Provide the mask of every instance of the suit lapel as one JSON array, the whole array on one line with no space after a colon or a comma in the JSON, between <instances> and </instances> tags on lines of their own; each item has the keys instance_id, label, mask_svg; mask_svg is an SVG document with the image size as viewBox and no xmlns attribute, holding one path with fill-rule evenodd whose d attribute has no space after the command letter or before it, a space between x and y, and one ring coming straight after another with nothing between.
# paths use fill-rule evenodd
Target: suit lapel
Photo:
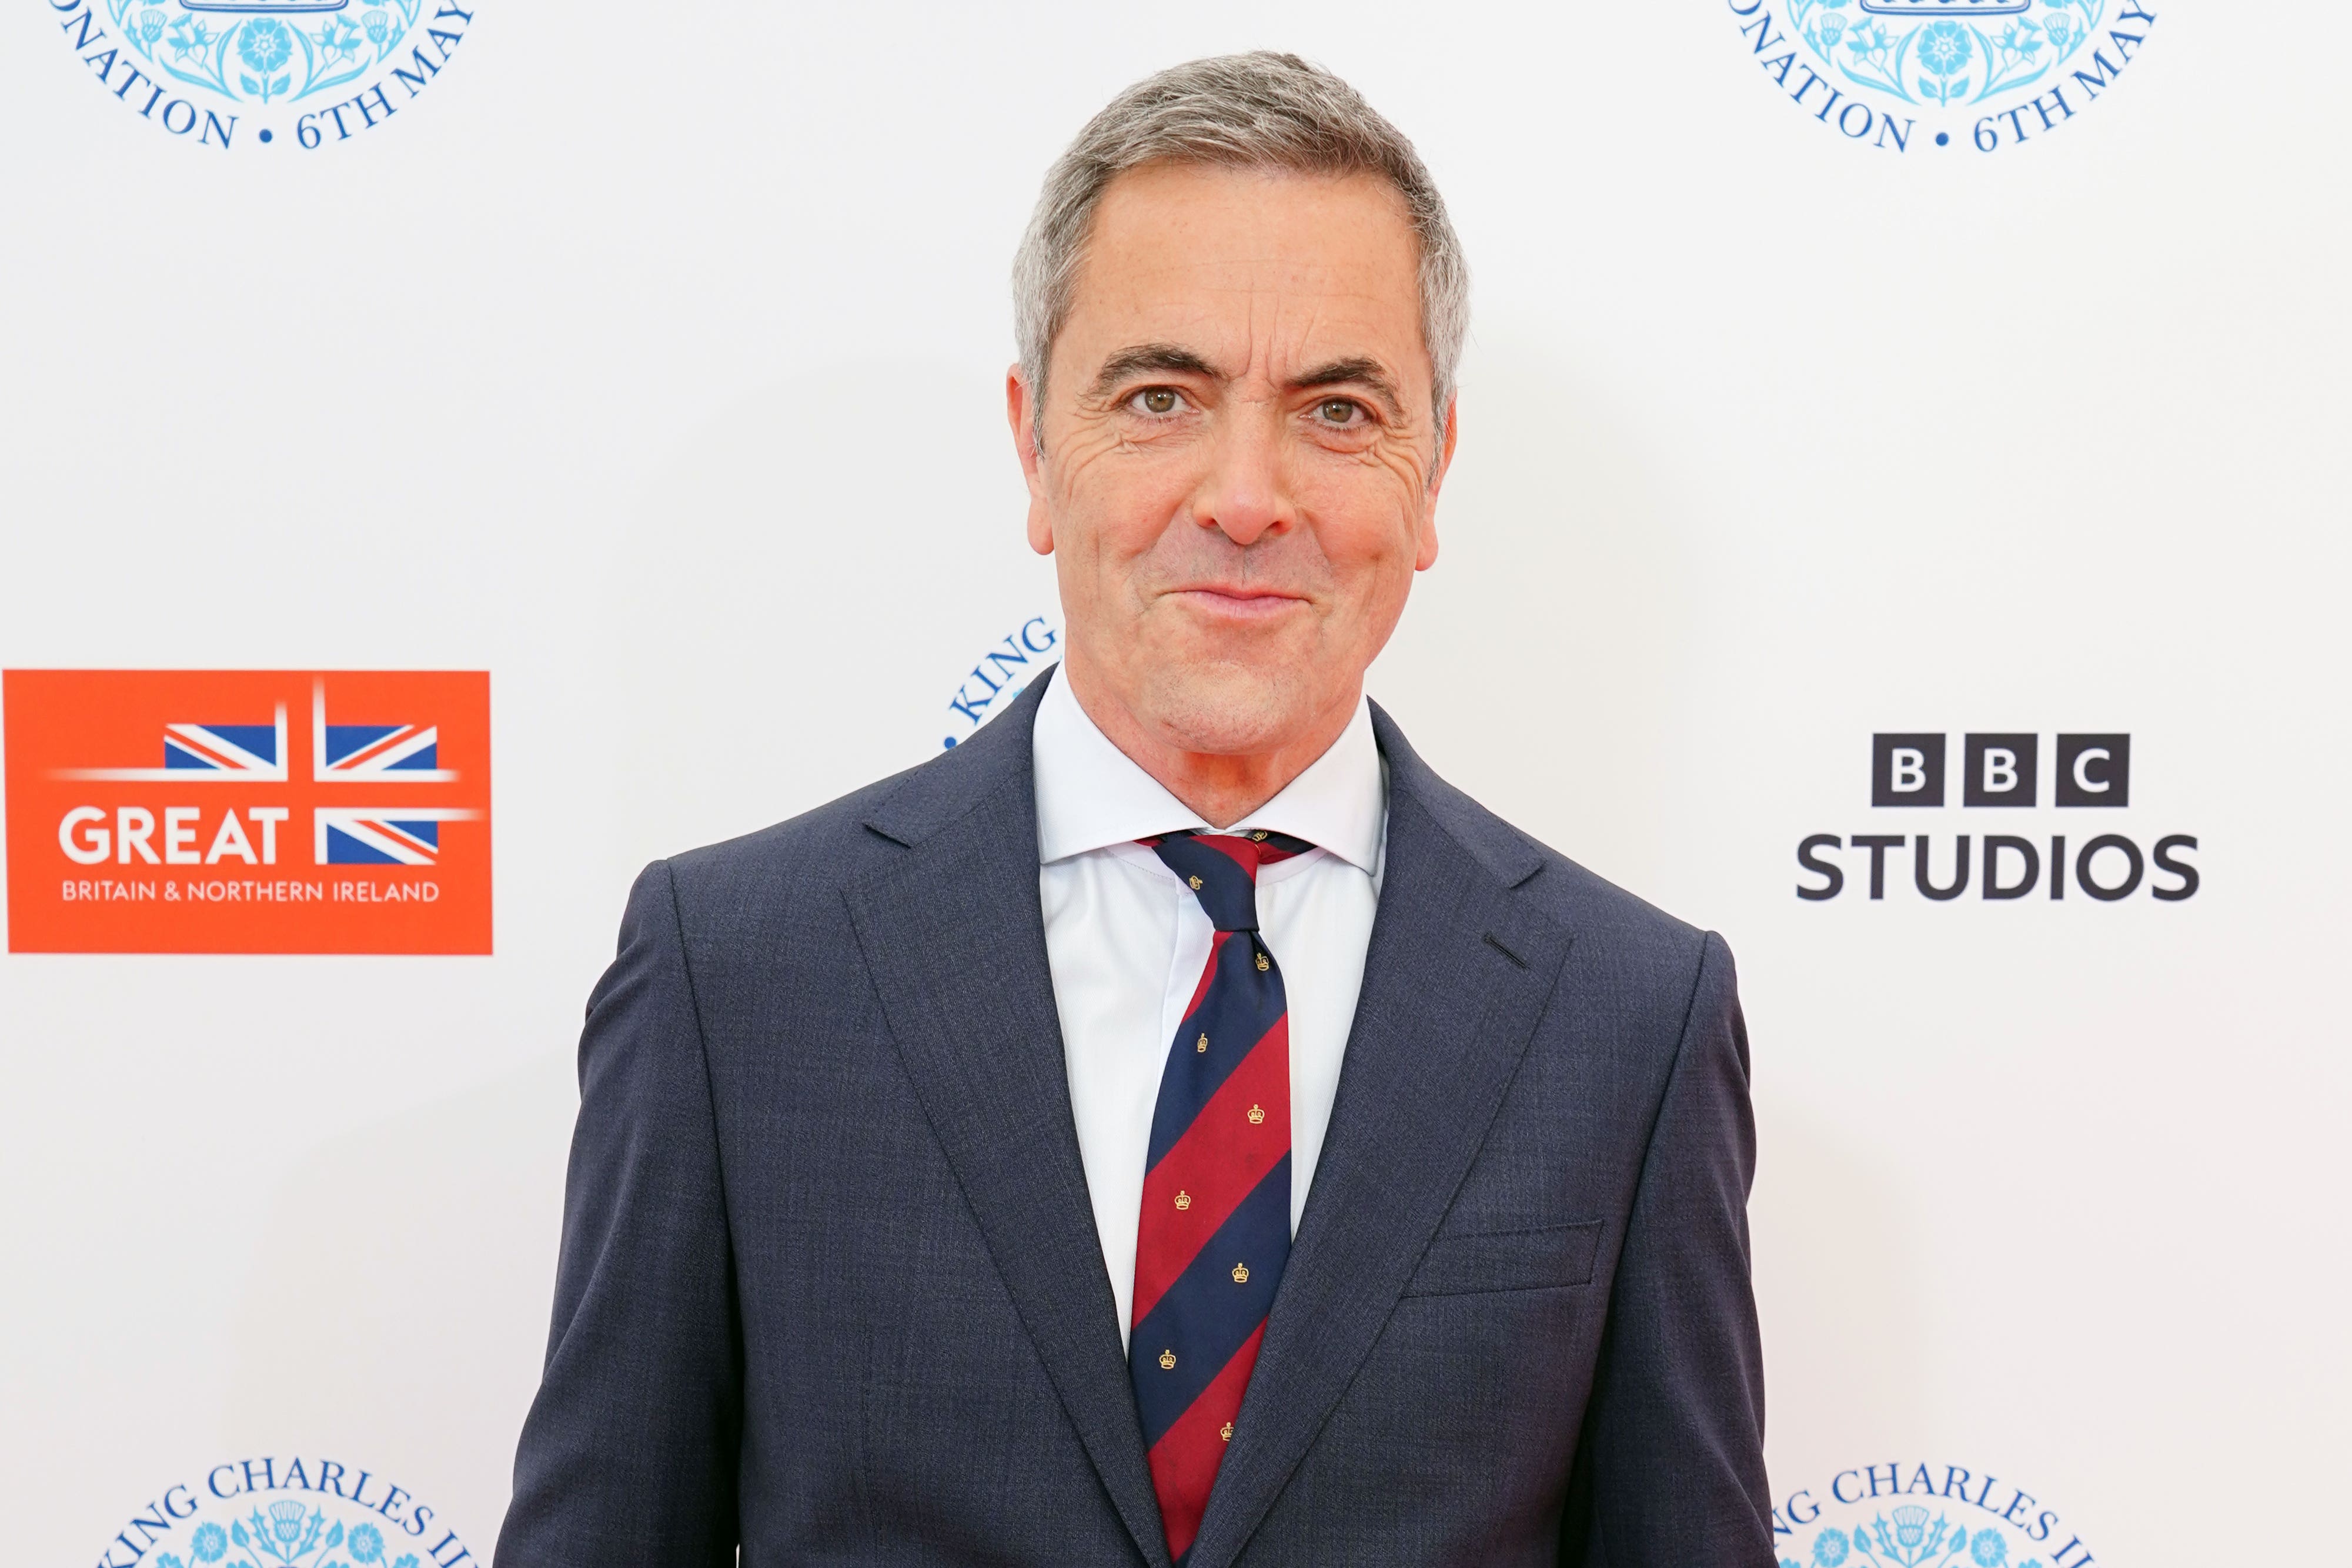
<instances>
[{"instance_id":1,"label":"suit lapel","mask_svg":"<svg viewBox=\"0 0 2352 1568\"><path fill-rule=\"evenodd\" d=\"M887 796L867 818L867 827L908 849L891 871L845 892L853 922L904 1066L974 1215L1020 1317L1115 1506L1148 1563L1165 1568L1169 1560L1078 1149L1043 927L1029 737L1043 677L1009 713Z\"/></svg>"},{"instance_id":2,"label":"suit lapel","mask_svg":"<svg viewBox=\"0 0 2352 1568\"><path fill-rule=\"evenodd\" d=\"M1509 891L1543 863L1530 844L1432 775L1377 707L1376 726L1390 768L1389 824L1382 890L1330 1125L1254 1374L1187 1568L1225 1568L1246 1544L1370 1351L1478 1150L1549 998L1569 947L1567 934Z\"/></svg>"}]
</instances>

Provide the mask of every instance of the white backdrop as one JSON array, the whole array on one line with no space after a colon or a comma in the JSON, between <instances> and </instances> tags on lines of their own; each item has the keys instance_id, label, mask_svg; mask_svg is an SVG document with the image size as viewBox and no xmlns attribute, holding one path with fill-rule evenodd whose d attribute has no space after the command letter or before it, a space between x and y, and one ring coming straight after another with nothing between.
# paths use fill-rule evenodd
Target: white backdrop
<instances>
[{"instance_id":1,"label":"white backdrop","mask_svg":"<svg viewBox=\"0 0 2352 1568\"><path fill-rule=\"evenodd\" d=\"M1754 1040L1762 1162L1753 1207L1776 1499L1822 1501L1842 1470L1950 1463L2025 1488L2108 1566L2335 1559L2352 1427L2344 884L2352 240L2340 107L2352 13L2325 0L2172 0L2115 87L2028 146L1892 153L1846 142L1772 83L1723 0L1476 7L631 5L485 0L431 92L348 144L197 147L109 99L41 3L9 6L0 35L0 666L489 670L499 817L494 957L0 957L0 1525L25 1563L89 1561L165 1487L246 1456L325 1451L398 1478L488 1560L546 1331L579 1013L640 862L796 812L938 750L963 672L1034 615L1058 623L1050 570L1020 542L1023 495L1001 415L1009 256L1046 162L1118 86L1181 57L1263 45L1299 49L1347 75L1418 141L1447 195L1476 273L1460 456L1440 514L1444 549L1370 684L1439 769L1529 831L1734 945ZM2006 831L2196 835L2194 899L1924 901L1896 852L1885 897L1796 898L1807 834L1933 833ZM2129 810L1893 811L1870 807L1873 733L2038 732L2130 732Z\"/></svg>"}]
</instances>

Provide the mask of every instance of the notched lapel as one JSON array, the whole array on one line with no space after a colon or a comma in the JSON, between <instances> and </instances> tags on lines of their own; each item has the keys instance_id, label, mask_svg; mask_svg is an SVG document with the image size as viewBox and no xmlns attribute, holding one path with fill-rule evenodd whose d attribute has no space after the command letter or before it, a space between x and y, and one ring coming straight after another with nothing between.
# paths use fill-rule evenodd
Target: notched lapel
<instances>
[{"instance_id":1,"label":"notched lapel","mask_svg":"<svg viewBox=\"0 0 2352 1568\"><path fill-rule=\"evenodd\" d=\"M1187 1568L1226 1568L1246 1544L1361 1366L1482 1145L1554 988L1570 945L1567 933L1509 891L1541 862L1523 845L1486 844L1472 854L1444 822L1454 798L1383 725L1391 771L1387 862L1364 978L1328 1135L1250 1385Z\"/></svg>"},{"instance_id":2,"label":"notched lapel","mask_svg":"<svg viewBox=\"0 0 2352 1568\"><path fill-rule=\"evenodd\" d=\"M980 797L926 784L914 802L896 798L872 827L908 849L898 866L845 893L856 931L907 1072L978 1222L1015 1307L1122 1520L1153 1568L1169 1563L1076 1136L1041 915L1034 798L1026 751L1034 699L985 731L965 747L990 742L1001 752L969 779Z\"/></svg>"}]
</instances>

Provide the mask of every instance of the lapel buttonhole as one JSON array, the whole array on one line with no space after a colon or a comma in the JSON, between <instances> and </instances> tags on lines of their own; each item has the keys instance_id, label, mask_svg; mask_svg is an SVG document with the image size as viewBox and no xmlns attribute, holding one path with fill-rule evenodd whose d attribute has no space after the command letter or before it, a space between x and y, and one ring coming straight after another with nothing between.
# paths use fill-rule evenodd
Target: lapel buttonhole
<instances>
[{"instance_id":1,"label":"lapel buttonhole","mask_svg":"<svg viewBox=\"0 0 2352 1568\"><path fill-rule=\"evenodd\" d=\"M1529 967L1527 960L1502 942L1492 932L1484 935L1484 941L1519 968L1524 970Z\"/></svg>"}]
</instances>

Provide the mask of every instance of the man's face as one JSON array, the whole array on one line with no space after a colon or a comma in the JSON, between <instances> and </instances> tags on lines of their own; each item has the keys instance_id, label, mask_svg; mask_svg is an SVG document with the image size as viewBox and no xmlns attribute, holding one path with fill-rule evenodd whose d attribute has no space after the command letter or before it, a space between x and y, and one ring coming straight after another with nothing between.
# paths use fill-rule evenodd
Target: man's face
<instances>
[{"instance_id":1,"label":"man's face","mask_svg":"<svg viewBox=\"0 0 2352 1568\"><path fill-rule=\"evenodd\" d=\"M1432 406L1432 367L1421 330L1417 243L1400 196L1372 175L1332 179L1167 163L1121 174L1098 205L1067 319L1053 348L1045 393L1042 458L1030 448L1031 391L1013 377L1009 410L1031 488L1030 542L1056 559L1072 678L1089 705L1118 704L1156 744L1195 754L1263 755L1338 729L1402 611L1413 572L1434 562L1436 483L1444 461Z\"/></svg>"}]
</instances>

